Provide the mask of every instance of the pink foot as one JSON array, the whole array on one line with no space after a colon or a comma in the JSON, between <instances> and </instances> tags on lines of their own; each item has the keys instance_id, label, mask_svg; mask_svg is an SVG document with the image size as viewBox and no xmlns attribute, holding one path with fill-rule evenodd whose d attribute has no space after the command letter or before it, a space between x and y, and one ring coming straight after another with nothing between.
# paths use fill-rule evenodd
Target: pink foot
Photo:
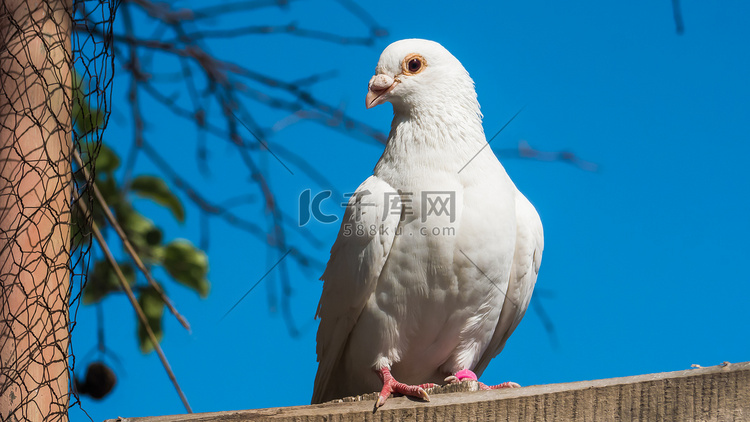
<instances>
[{"instance_id":1,"label":"pink foot","mask_svg":"<svg viewBox=\"0 0 750 422\"><path fill-rule=\"evenodd\" d=\"M426 401L430 400L429 396L424 389L434 387L436 384L429 383L417 385L409 385L396 381L394 377L391 374L389 368L385 367L377 371L383 383L383 387L377 400L375 406L375 408L381 407L392 393L397 393L422 399Z\"/></svg>"},{"instance_id":2,"label":"pink foot","mask_svg":"<svg viewBox=\"0 0 750 422\"><path fill-rule=\"evenodd\" d=\"M518 388L521 386L519 384L512 382L505 382L497 385L489 386L479 381L476 375L473 371L466 369L463 370L459 371L455 374L446 378L445 381L452 383L457 383L462 381L466 379L470 379L478 382L479 388L482 390L489 390L507 388Z\"/></svg>"}]
</instances>

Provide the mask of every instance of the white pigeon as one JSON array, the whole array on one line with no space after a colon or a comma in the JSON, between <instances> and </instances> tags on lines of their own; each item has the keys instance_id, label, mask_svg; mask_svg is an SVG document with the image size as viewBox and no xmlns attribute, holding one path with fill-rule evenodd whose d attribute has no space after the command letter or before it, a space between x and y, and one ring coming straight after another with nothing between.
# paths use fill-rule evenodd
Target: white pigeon
<instances>
[{"instance_id":1,"label":"white pigeon","mask_svg":"<svg viewBox=\"0 0 750 422\"><path fill-rule=\"evenodd\" d=\"M318 371L316 376L312 404L375 391L382 391L374 407L380 407L393 392L429 399L424 389L445 380L475 379L502 349L528 307L541 262L543 247L543 232L540 218L531 203L519 192L486 142L473 81L459 61L437 42L409 38L391 44L382 52L366 98L367 109L389 101L395 110L387 145L371 176L362 183L350 199L326 269L321 279L325 282L317 313L321 320L317 336ZM503 384L489 388L517 386L514 382Z\"/></svg>"}]
</instances>

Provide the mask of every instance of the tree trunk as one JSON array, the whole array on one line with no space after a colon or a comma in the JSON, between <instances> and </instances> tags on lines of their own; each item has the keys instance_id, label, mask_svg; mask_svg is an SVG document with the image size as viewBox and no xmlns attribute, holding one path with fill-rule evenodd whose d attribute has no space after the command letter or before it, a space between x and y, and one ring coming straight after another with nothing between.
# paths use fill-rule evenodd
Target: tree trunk
<instances>
[{"instance_id":1,"label":"tree trunk","mask_svg":"<svg viewBox=\"0 0 750 422\"><path fill-rule=\"evenodd\" d=\"M4 0L0 8L0 129L0 280L2 287L0 298L0 420L66 421L68 404L69 288L71 168L71 58L70 53L71 19L70 0Z\"/></svg>"}]
</instances>

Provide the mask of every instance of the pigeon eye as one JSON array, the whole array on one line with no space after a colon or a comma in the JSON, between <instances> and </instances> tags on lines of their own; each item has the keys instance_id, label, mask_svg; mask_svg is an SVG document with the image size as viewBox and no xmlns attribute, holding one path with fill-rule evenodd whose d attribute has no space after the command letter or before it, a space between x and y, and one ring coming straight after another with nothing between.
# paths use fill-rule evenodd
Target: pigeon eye
<instances>
[{"instance_id":1,"label":"pigeon eye","mask_svg":"<svg viewBox=\"0 0 750 422\"><path fill-rule=\"evenodd\" d=\"M410 60L408 64L408 68L410 72L414 73L418 72L421 68L422 64L420 60L416 58Z\"/></svg>"},{"instance_id":2,"label":"pigeon eye","mask_svg":"<svg viewBox=\"0 0 750 422\"><path fill-rule=\"evenodd\" d=\"M426 65L423 57L417 54L411 54L404 59L402 64L402 68L405 74L410 75L416 74L422 71Z\"/></svg>"}]
</instances>

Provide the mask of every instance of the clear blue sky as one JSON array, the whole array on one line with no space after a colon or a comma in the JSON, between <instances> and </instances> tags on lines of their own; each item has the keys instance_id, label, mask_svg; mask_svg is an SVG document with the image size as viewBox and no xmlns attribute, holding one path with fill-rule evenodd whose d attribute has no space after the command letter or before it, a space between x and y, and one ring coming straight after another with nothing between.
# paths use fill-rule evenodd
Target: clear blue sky
<instances>
[{"instance_id":1,"label":"clear blue sky","mask_svg":"<svg viewBox=\"0 0 750 422\"><path fill-rule=\"evenodd\" d=\"M343 103L351 115L387 132L392 112L389 104L365 111L366 86L382 49L393 40L416 37L439 41L461 61L475 80L487 132L492 134L525 104L525 109L491 145L495 151L514 148L521 139L544 151L570 150L601 167L598 172L586 172L567 164L500 158L513 179L538 210L545 228L545 254L537 286L544 309L554 322L556 344L532 309L482 378L489 383L509 381L532 385L631 375L750 360L750 287L747 264L750 253L750 100L749 3L737 0L718 3L682 0L685 34L676 36L670 0L618 2L470 2L438 1L429 3L382 0L361 3L391 34L374 48L346 47L283 36L255 36L211 46L217 55L287 80L334 69L339 76L316 86L312 92L334 104ZM291 339L280 314L268 311L268 288L278 289L278 277L269 277L223 320L219 319L271 266L277 258L255 239L216 220L211 223L210 265L211 293L206 301L173 283L166 286L176 304L194 326L190 335L167 315L163 347L195 411L200 412L308 404L316 369L314 313L322 286L317 273L304 272L291 265L293 315L304 332ZM105 301L107 345L119 357L117 388L101 403L84 398L83 407L95 419L172 414L184 411L155 354L141 355L135 340L135 316L122 296ZM352 192L371 172L383 149L309 123L299 123L268 140L301 154L342 192ZM151 123L145 135L185 174L197 174L194 127L147 103ZM194 179L197 186L217 200L257 191L231 146L210 137L212 177ZM363 30L333 1L314 1L291 7L288 12L258 13L257 23L297 21L303 26L351 33ZM282 207L294 216L300 191L328 189L309 180L291 162L292 176L267 154L262 160ZM116 77L115 110L106 139L124 152L132 137L124 93L128 80ZM189 206L185 225L171 223L166 212L144 201L137 206L166 227L166 236L199 239L198 212ZM81 306L73 339L80 372L95 341L95 309ZM323 241L323 247L307 246L301 236L290 230L290 241L324 262L339 225L312 224L306 227ZM253 103L251 109L266 126L284 116ZM236 208L236 212L263 222L258 203ZM342 210L332 201L325 210L341 215ZM154 172L145 159L137 171ZM72 420L83 420L84 414L73 409Z\"/></svg>"}]
</instances>

